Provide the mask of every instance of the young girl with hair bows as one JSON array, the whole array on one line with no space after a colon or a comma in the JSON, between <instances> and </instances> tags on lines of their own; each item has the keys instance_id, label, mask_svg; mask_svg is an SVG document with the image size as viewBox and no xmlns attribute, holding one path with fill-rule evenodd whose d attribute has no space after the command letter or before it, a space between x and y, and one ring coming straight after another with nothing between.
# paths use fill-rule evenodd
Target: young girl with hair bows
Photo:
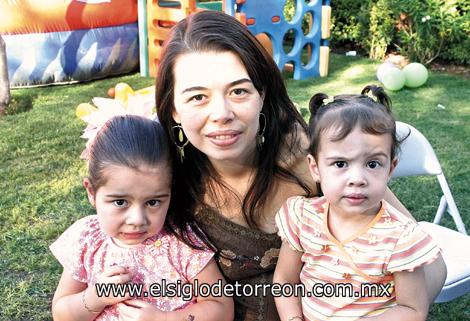
<instances>
[{"instance_id":1,"label":"young girl with hair bows","mask_svg":"<svg viewBox=\"0 0 470 321\"><path fill-rule=\"evenodd\" d=\"M320 184L324 196L309 198L301 196L289 198L275 218L283 242L273 282L283 284L303 284L305 292L302 298L282 296L274 298L282 321L307 320L400 320L426 320L429 302L425 292L425 280L422 266L432 262L438 257L440 250L430 236L423 231L416 222L396 209L384 200L387 184L396 165L399 142L396 136L396 125L390 109L390 100L381 87L366 86L360 95L340 95L330 99L324 94L315 94L310 101L311 118L309 123L311 138L308 159L310 172L314 180Z\"/></svg>"}]
</instances>

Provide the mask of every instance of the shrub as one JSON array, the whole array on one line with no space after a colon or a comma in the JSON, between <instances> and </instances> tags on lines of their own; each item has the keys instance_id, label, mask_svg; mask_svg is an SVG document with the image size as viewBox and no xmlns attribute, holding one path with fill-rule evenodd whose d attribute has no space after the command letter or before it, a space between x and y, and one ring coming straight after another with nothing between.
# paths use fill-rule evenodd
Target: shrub
<instances>
[{"instance_id":1,"label":"shrub","mask_svg":"<svg viewBox=\"0 0 470 321\"><path fill-rule=\"evenodd\" d=\"M425 64L429 63L439 56L445 45L452 46L452 42L456 40L459 28L458 22L460 14L456 6L457 1L447 1L437 0L419 1L395 0L395 17L399 18L397 27L398 45L401 53L408 57L413 61L419 61Z\"/></svg>"},{"instance_id":2,"label":"shrub","mask_svg":"<svg viewBox=\"0 0 470 321\"><path fill-rule=\"evenodd\" d=\"M296 2L298 0L286 0L283 12L284 16L287 21L292 21L292 20L296 13L297 9ZM302 22L302 29L305 34L309 31L309 17L307 20L304 16Z\"/></svg>"},{"instance_id":3,"label":"shrub","mask_svg":"<svg viewBox=\"0 0 470 321\"><path fill-rule=\"evenodd\" d=\"M401 0L338 0L332 2L332 43L333 47L348 41L353 42L360 48L366 50L371 58L381 59L389 49L396 49L411 60L427 64L439 57L454 62L468 64L470 59L468 53L470 49L470 18L469 14L470 4L467 0L421 0L417 1Z\"/></svg>"},{"instance_id":4,"label":"shrub","mask_svg":"<svg viewBox=\"0 0 470 321\"><path fill-rule=\"evenodd\" d=\"M394 24L393 13L389 6L389 0L379 0L377 1L372 1L368 3L368 10L364 10L361 12L366 12L370 14L368 16L361 13L361 21L367 21L369 18L367 25L362 25L362 41L369 53L369 57L375 59L380 59L384 57L387 51L389 44L392 43L394 32Z\"/></svg>"},{"instance_id":5,"label":"shrub","mask_svg":"<svg viewBox=\"0 0 470 321\"><path fill-rule=\"evenodd\" d=\"M447 60L469 65L470 61L470 2L466 1L447 1L454 4L448 10L451 18L447 17L450 21L449 24L449 30L442 53L440 57Z\"/></svg>"},{"instance_id":6,"label":"shrub","mask_svg":"<svg viewBox=\"0 0 470 321\"><path fill-rule=\"evenodd\" d=\"M360 15L362 6L364 2L355 0L344 0L340 1L332 1L331 32L332 46L337 46L352 43L360 42L362 33L361 26L364 25Z\"/></svg>"}]
</instances>

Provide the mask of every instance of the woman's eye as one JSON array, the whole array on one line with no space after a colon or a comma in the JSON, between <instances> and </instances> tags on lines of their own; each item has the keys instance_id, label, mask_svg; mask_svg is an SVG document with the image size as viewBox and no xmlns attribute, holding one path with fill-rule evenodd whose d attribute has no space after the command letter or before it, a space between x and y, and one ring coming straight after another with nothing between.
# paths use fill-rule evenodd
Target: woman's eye
<instances>
[{"instance_id":1,"label":"woman's eye","mask_svg":"<svg viewBox=\"0 0 470 321\"><path fill-rule=\"evenodd\" d=\"M367 167L370 167L368 168L374 169L381 165L380 162L376 161L370 161L367 163Z\"/></svg>"},{"instance_id":2,"label":"woman's eye","mask_svg":"<svg viewBox=\"0 0 470 321\"><path fill-rule=\"evenodd\" d=\"M336 161L335 163L334 161L334 166L338 168L345 168L346 166L347 165L345 161Z\"/></svg>"},{"instance_id":3,"label":"woman's eye","mask_svg":"<svg viewBox=\"0 0 470 321\"><path fill-rule=\"evenodd\" d=\"M155 199L156 200L149 200L147 203L149 207L156 207L160 205L160 201Z\"/></svg>"},{"instance_id":4,"label":"woman's eye","mask_svg":"<svg viewBox=\"0 0 470 321\"><path fill-rule=\"evenodd\" d=\"M238 88L236 89L235 89L231 92L236 96L240 96L246 94L248 91L246 89Z\"/></svg>"},{"instance_id":5,"label":"woman's eye","mask_svg":"<svg viewBox=\"0 0 470 321\"><path fill-rule=\"evenodd\" d=\"M200 94L192 96L189 100L190 101L198 103L202 102L205 98L206 97L202 94Z\"/></svg>"},{"instance_id":6,"label":"woman's eye","mask_svg":"<svg viewBox=\"0 0 470 321\"><path fill-rule=\"evenodd\" d=\"M120 207L126 207L127 205L127 201L122 199L117 199L119 200L114 200L113 203L115 206Z\"/></svg>"}]
</instances>

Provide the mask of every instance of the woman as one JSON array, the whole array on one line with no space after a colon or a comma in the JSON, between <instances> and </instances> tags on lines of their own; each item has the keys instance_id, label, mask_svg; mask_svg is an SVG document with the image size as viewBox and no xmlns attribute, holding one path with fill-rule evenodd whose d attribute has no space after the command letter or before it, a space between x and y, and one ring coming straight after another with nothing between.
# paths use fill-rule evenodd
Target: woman
<instances>
[{"instance_id":1,"label":"woman","mask_svg":"<svg viewBox=\"0 0 470 321\"><path fill-rule=\"evenodd\" d=\"M168 132L171 142L176 145L172 204L179 213L192 216L208 237L211 244L217 249L218 264L228 281L243 284L271 284L281 242L276 233L274 218L276 213L288 197L295 195L315 196L318 191L308 172L306 157L308 144L306 124L289 98L280 73L273 60L245 27L232 17L218 12L204 11L191 16L178 23L172 30L161 58L156 87L156 102L160 121ZM272 297L259 294L235 297L236 320L279 320ZM434 278L427 281L430 302L439 291L445 278L445 266L441 258L425 273ZM386 199L404 212L409 213L389 190Z\"/></svg>"}]
</instances>

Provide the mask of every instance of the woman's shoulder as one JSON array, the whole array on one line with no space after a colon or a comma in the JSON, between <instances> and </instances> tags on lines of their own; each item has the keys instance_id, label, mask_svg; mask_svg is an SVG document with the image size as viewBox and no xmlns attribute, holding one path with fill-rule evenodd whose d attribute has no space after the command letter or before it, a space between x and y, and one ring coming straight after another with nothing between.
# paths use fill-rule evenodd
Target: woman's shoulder
<instances>
[{"instance_id":1,"label":"woman's shoulder","mask_svg":"<svg viewBox=\"0 0 470 321\"><path fill-rule=\"evenodd\" d=\"M280 147L280 152L279 165L287 170L295 168L298 166L300 161L306 161L306 157L308 153L309 141L308 135L304 128L299 124L295 123L291 131L284 139Z\"/></svg>"},{"instance_id":2,"label":"woman's shoulder","mask_svg":"<svg viewBox=\"0 0 470 321\"><path fill-rule=\"evenodd\" d=\"M314 195L318 194L317 186L311 175L309 170L307 157L308 153L309 141L308 135L304 129L300 124L296 124L293 130L284 141L285 142L281 145L280 156L278 163L280 167L291 173L301 180L310 188ZM282 184L280 189L285 188L288 195L301 195L306 193L298 184L292 183Z\"/></svg>"},{"instance_id":3,"label":"woman's shoulder","mask_svg":"<svg viewBox=\"0 0 470 321\"><path fill-rule=\"evenodd\" d=\"M308 135L300 124L297 124L289 135L284 139L280 149L280 154L277 165L293 175L310 189L313 195L318 194L317 187L309 171L307 158L308 150ZM290 197L299 195L306 196L307 192L298 182L277 176L274 187L271 189L269 199L272 201L265 207L263 216L265 217L267 228L264 230L271 231L275 230L274 216L277 212Z\"/></svg>"}]
</instances>

